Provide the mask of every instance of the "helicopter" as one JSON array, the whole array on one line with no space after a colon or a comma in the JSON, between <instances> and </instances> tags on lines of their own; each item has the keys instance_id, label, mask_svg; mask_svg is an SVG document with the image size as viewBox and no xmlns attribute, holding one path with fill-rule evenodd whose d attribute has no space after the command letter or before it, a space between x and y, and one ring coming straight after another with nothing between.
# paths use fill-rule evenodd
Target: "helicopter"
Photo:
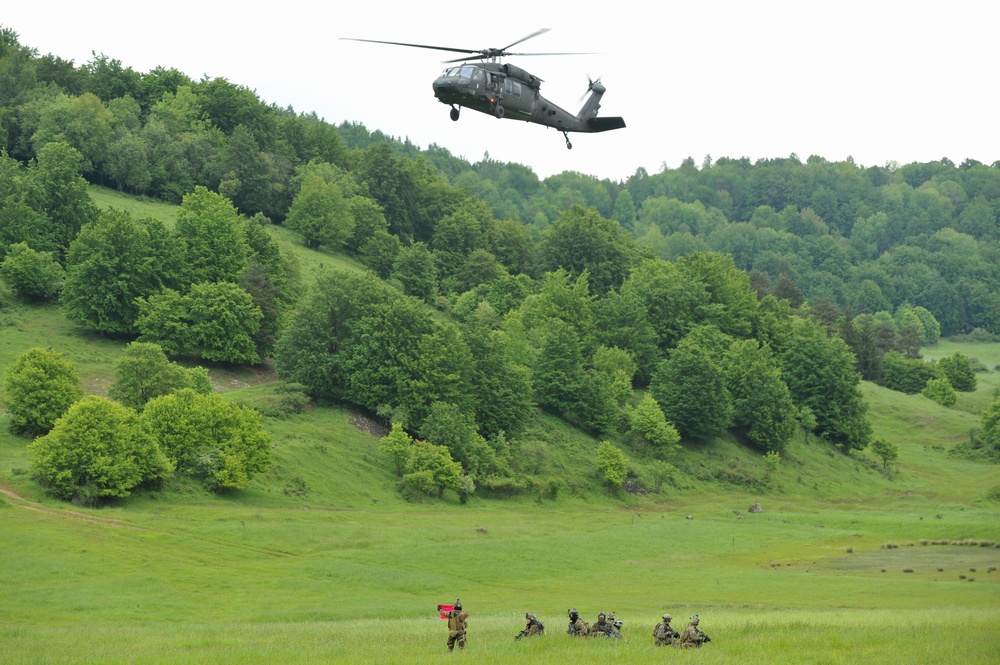
<instances>
[{"instance_id":1,"label":"helicopter","mask_svg":"<svg viewBox=\"0 0 1000 665\"><path fill-rule=\"evenodd\" d=\"M606 89L599 79L589 81L587 98L576 116L540 95L541 79L516 66L500 62L501 58L509 56L568 55L583 55L575 53L511 53L508 49L548 31L543 28L502 48L468 49L367 39L341 38L345 40L456 52L471 55L444 62L450 65L432 84L435 97L441 102L450 106L450 118L457 122L462 107L492 115L499 119L514 119L555 128L563 134L568 149L573 149L568 132L594 133L624 128L626 123L622 117L598 117L600 101Z\"/></svg>"}]
</instances>

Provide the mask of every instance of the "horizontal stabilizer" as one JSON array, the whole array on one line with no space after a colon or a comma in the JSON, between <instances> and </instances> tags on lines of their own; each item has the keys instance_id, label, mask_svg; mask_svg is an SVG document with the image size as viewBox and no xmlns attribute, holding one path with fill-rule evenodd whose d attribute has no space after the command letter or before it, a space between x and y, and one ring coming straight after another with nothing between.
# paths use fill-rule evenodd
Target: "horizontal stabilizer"
<instances>
[{"instance_id":1,"label":"horizontal stabilizer","mask_svg":"<svg viewBox=\"0 0 1000 665\"><path fill-rule=\"evenodd\" d=\"M588 131L593 132L602 132L626 127L623 117L594 117L587 119Z\"/></svg>"}]
</instances>

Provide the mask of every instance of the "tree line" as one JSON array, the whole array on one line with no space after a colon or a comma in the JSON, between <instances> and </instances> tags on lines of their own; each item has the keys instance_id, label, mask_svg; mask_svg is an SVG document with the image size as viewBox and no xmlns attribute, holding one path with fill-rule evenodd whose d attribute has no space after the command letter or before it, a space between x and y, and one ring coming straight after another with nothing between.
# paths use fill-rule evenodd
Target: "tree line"
<instances>
[{"instance_id":1,"label":"tree line","mask_svg":"<svg viewBox=\"0 0 1000 665\"><path fill-rule=\"evenodd\" d=\"M517 492L526 482L518 461L520 429L531 409L544 408L595 434L668 463L681 437L694 442L727 433L763 452L780 453L799 426L847 451L865 448L871 437L858 384L862 377L947 401L946 391L968 389L964 360L930 366L917 358L920 346L954 331L1000 334L1000 279L995 207L1000 199L1000 170L971 162L878 169L810 160L706 160L615 184L568 172L541 182L527 167L488 160L471 165L434 146L424 152L350 124L339 127L263 104L252 92L217 78L193 82L171 69L138 74L103 55L80 67L22 46L9 28L0 30L0 86L10 93L0 111L0 261L0 275L27 300L60 299L67 317L89 329L157 345L170 356L252 365L272 355L281 376L305 387L313 398L356 404L420 436L397 448L397 469L408 492L492 490ZM310 247L352 254L371 269L365 274L329 270L304 297L293 252L275 243L265 226L281 222ZM176 227L93 206L87 194L88 179L180 202ZM117 179L113 156L131 142L143 179ZM438 445L461 471L435 475L437 451L421 444ZM609 484L621 475L616 455L602 447Z\"/></svg>"}]
</instances>

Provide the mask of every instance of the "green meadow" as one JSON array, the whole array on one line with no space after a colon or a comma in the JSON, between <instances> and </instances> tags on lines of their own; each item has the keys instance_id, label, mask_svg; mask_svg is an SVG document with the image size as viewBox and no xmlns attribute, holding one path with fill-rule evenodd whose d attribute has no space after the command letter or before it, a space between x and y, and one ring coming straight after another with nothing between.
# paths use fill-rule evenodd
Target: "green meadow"
<instances>
[{"instance_id":1,"label":"green meadow","mask_svg":"<svg viewBox=\"0 0 1000 665\"><path fill-rule=\"evenodd\" d=\"M875 433L899 446L899 459L886 469L868 452L845 456L815 438L794 440L775 471L768 471L761 455L725 439L687 446L675 462L682 472L657 493L609 495L599 484L592 461L598 442L543 414L528 424L525 449L543 477L569 479L516 497L404 501L396 490L391 464L378 450L377 424L345 407L315 406L305 413L264 419L274 436L273 467L245 490L216 496L183 478L96 509L53 500L32 480L26 439L12 435L0 415L0 664L91 663L439 663L446 657L446 626L434 609L459 597L471 615L466 658L477 663L893 663L998 663L1000 658L1000 506L988 496L1000 483L1000 467L956 458L948 450L968 437L1000 382L1000 345L942 343L923 352L928 360L960 351L981 361L978 389L949 410L925 398L863 384ZM57 306L12 306L0 311L0 371L30 346L52 347L76 364L88 392L105 393L125 341L90 335L65 319ZM267 410L280 399L272 368L210 370L215 385L229 399ZM650 631L665 611L679 631L695 612L713 641L698 651L654 648ZM592 623L599 611L616 611L626 640L573 639L564 634L570 606ZM345 257L307 251L285 230L271 230L297 250L306 280L324 265L347 265ZM158 216L171 223L171 206L124 197L135 216ZM515 642L527 611L545 622L548 635ZM99 189L97 204L121 206L115 193ZM640 472L646 463L640 453L625 451Z\"/></svg>"}]
</instances>

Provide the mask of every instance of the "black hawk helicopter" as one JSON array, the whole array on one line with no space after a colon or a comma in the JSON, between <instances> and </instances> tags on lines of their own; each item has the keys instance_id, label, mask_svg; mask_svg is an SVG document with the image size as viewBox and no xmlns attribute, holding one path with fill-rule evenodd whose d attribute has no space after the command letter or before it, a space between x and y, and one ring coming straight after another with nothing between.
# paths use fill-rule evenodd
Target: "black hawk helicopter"
<instances>
[{"instance_id":1,"label":"black hawk helicopter","mask_svg":"<svg viewBox=\"0 0 1000 665\"><path fill-rule=\"evenodd\" d=\"M510 53L508 49L549 30L541 29L502 48L468 49L365 39L341 38L346 40L465 53L473 56L446 61L447 64L462 63L446 69L433 83L434 96L440 101L451 106L450 116L453 121L459 120L461 106L501 118L514 119L539 124L559 130L565 136L567 148L572 148L568 132L602 132L626 127L623 117L597 117L601 99L606 89L599 79L589 81L588 96L579 112L575 116L540 95L541 79L516 66L499 62L499 58L511 56L566 55L582 55L571 53Z\"/></svg>"}]
</instances>

